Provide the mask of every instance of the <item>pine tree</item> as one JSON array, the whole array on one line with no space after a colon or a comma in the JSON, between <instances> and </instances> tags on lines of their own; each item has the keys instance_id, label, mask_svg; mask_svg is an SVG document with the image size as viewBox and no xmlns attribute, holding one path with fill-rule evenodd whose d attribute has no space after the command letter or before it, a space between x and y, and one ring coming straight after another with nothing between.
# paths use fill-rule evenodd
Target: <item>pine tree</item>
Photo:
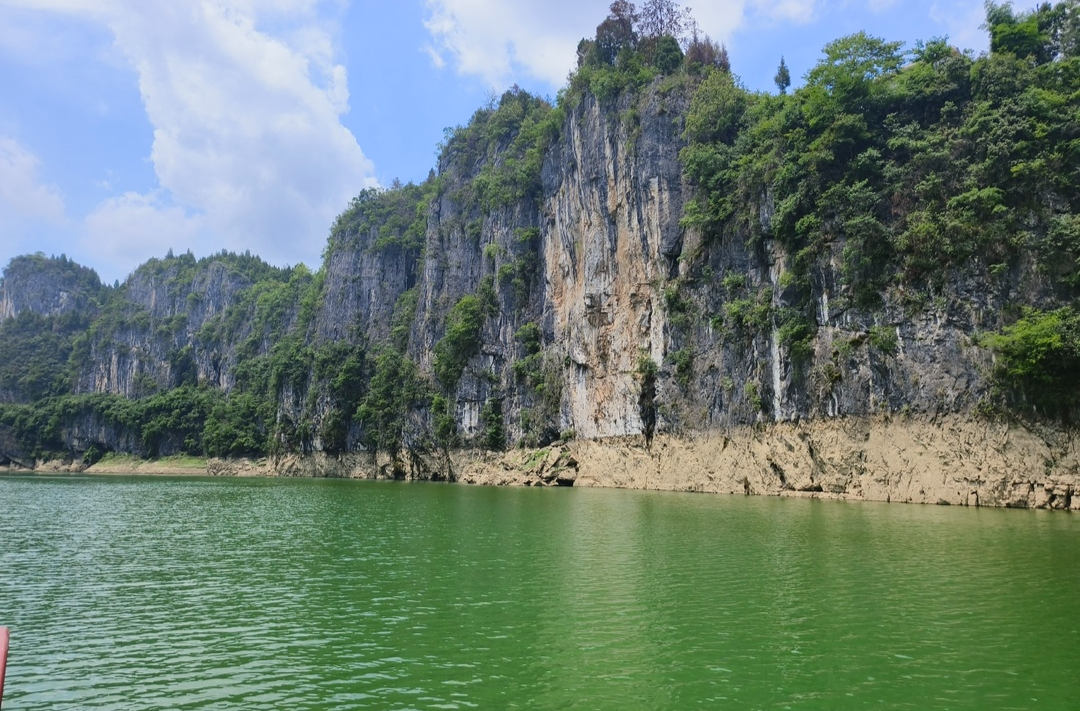
<instances>
[{"instance_id":1,"label":"pine tree","mask_svg":"<svg viewBox=\"0 0 1080 711\"><path fill-rule=\"evenodd\" d=\"M783 56L782 55L778 69L774 77L774 81L780 93L785 94L791 83L790 73Z\"/></svg>"}]
</instances>

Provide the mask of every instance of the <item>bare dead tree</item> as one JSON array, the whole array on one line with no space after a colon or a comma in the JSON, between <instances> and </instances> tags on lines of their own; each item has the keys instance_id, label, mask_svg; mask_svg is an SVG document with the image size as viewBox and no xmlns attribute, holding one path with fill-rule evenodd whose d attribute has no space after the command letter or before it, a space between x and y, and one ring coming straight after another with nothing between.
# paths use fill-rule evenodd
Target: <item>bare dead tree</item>
<instances>
[{"instance_id":1,"label":"bare dead tree","mask_svg":"<svg viewBox=\"0 0 1080 711\"><path fill-rule=\"evenodd\" d=\"M670 36L682 41L694 23L689 7L683 7L674 0L646 0L640 11L639 24L641 36L648 38L657 38L663 36Z\"/></svg>"},{"instance_id":2,"label":"bare dead tree","mask_svg":"<svg viewBox=\"0 0 1080 711\"><path fill-rule=\"evenodd\" d=\"M695 22L686 45L685 60L688 66L696 65L701 66L713 66L730 73L730 61L726 47L714 41L706 34L700 33Z\"/></svg>"}]
</instances>

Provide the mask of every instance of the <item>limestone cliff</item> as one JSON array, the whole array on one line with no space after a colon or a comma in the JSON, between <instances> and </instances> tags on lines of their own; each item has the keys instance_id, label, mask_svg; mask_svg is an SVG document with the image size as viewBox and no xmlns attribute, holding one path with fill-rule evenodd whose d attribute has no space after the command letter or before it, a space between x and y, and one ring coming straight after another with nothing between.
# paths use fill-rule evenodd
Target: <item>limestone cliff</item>
<instances>
[{"instance_id":1,"label":"limestone cliff","mask_svg":"<svg viewBox=\"0 0 1080 711\"><path fill-rule=\"evenodd\" d=\"M75 370L75 392L105 392L140 397L172 388L190 381L228 390L236 386L236 364L246 357L269 353L277 339L294 327L299 310L289 286L298 281L310 281L312 276L301 267L297 270L275 270L261 265L255 274L234 258L210 259L196 266L194 258L187 254L175 259L153 260L132 273L112 294L107 311L95 321L81 345ZM275 291L287 292L278 301L267 298Z\"/></svg>"},{"instance_id":2,"label":"limestone cliff","mask_svg":"<svg viewBox=\"0 0 1080 711\"><path fill-rule=\"evenodd\" d=\"M656 79L640 91L600 99L589 92L557 109L513 91L450 139L429 182L359 199L335 224L321 271L279 270L233 254L196 260L190 255L150 261L113 289L83 280L45 278L50 260L11 263L0 288L0 319L92 308L95 316L72 348L72 391L140 398L186 386L269 394L273 410L261 424L276 460L259 471L537 483L567 483L770 494L798 492L888 500L1073 508L1077 483L1076 441L1070 427L1043 423L1042 430L982 422L974 412L990 391L991 354L977 334L1001 328L1006 311L1061 303L1044 272L1022 261L994 274L978 258L931 285L890 284L876 307L859 306L842 271L846 241L836 238L815 258L805 278L791 278L795 258L768 231L776 209L770 194L760 195L758 239L749 234L706 235L683 221L692 191L680 158L694 83ZM168 454L209 445L180 437L148 440L146 433L88 404L71 410L58 436L76 458L91 449ZM390 424L363 408L377 388L382 353L414 363L424 385ZM569 454L536 476L518 455L477 455L485 445L543 447L562 439ZM813 329L795 353L785 315L800 308ZM0 438L13 462L28 455L0 422ZM356 361L356 387L341 383L347 357ZM389 454L383 451L387 426L399 433ZM476 297L475 325L460 316ZM388 380L387 392L413 385ZM458 344L449 333L457 328L468 337ZM445 365L460 356L460 372Z\"/></svg>"},{"instance_id":3,"label":"limestone cliff","mask_svg":"<svg viewBox=\"0 0 1080 711\"><path fill-rule=\"evenodd\" d=\"M23 312L27 312L42 316L55 316L87 309L102 286L95 271L70 261L62 254L60 258L48 259L41 253L16 258L5 268L0 283L0 321L14 317Z\"/></svg>"}]
</instances>

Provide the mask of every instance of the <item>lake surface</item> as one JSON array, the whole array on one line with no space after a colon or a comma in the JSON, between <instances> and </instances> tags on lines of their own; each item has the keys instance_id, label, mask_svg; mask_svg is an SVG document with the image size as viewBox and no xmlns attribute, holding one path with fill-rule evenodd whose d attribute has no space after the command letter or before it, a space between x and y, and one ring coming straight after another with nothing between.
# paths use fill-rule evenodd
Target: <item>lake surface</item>
<instances>
[{"instance_id":1,"label":"lake surface","mask_svg":"<svg viewBox=\"0 0 1080 711\"><path fill-rule=\"evenodd\" d=\"M1080 516L1056 512L994 510L602 490L486 488L450 485L301 480L72 477L0 477L0 624L13 628L4 711L56 709L1073 709L1080 708L1080 618Z\"/></svg>"}]
</instances>

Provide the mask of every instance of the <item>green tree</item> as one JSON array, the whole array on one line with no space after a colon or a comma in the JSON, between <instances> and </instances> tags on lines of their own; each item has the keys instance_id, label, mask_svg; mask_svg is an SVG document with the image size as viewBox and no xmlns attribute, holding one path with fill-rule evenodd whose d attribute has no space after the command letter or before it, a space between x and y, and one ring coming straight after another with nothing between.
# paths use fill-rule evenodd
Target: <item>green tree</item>
<instances>
[{"instance_id":1,"label":"green tree","mask_svg":"<svg viewBox=\"0 0 1080 711\"><path fill-rule=\"evenodd\" d=\"M1040 408L1049 414L1065 414L1080 403L1080 312L1068 307L1046 312L1028 310L1021 318L998 334L990 334L984 341L998 355L998 363L994 373L997 383L1012 397Z\"/></svg>"},{"instance_id":2,"label":"green tree","mask_svg":"<svg viewBox=\"0 0 1080 711\"><path fill-rule=\"evenodd\" d=\"M487 401L482 409L481 420L484 426L482 438L483 446L487 449L495 451L501 451L505 449L506 443L502 401L496 397Z\"/></svg>"},{"instance_id":3,"label":"green tree","mask_svg":"<svg viewBox=\"0 0 1080 711\"><path fill-rule=\"evenodd\" d=\"M597 27L593 47L598 61L608 65L613 65L621 52L625 49L633 49L637 42L637 33L635 29L638 17L635 5L625 0L617 0L610 5L610 15Z\"/></svg>"},{"instance_id":4,"label":"green tree","mask_svg":"<svg viewBox=\"0 0 1080 711\"><path fill-rule=\"evenodd\" d=\"M683 61L683 53L677 40L673 37L668 35L663 35L656 42L653 57L653 62L657 69L664 74L672 74L680 67Z\"/></svg>"},{"instance_id":5,"label":"green tree","mask_svg":"<svg viewBox=\"0 0 1080 711\"><path fill-rule=\"evenodd\" d=\"M437 379L447 392L454 391L469 360L479 352L481 330L490 307L477 295L466 295L460 299L451 310L447 318L445 335L435 344L433 368Z\"/></svg>"},{"instance_id":6,"label":"green tree","mask_svg":"<svg viewBox=\"0 0 1080 711\"><path fill-rule=\"evenodd\" d=\"M817 99L823 103L808 108L822 112L821 119L831 115L830 105L840 110L859 112L872 108L876 95L887 91L888 87L878 80L897 74L905 61L901 42L889 42L860 32L828 43L823 50L824 57L807 75L807 86L811 91L824 91L832 100ZM810 96L819 96L816 92Z\"/></svg>"},{"instance_id":7,"label":"green tree","mask_svg":"<svg viewBox=\"0 0 1080 711\"><path fill-rule=\"evenodd\" d=\"M428 390L411 360L391 348L385 348L376 356L374 370L367 393L357 410L355 417L362 427L362 441L369 450L385 452L396 460L405 444L405 428L410 411L426 404L429 398Z\"/></svg>"},{"instance_id":8,"label":"green tree","mask_svg":"<svg viewBox=\"0 0 1080 711\"><path fill-rule=\"evenodd\" d=\"M986 4L986 26L989 30L991 51L995 53L1008 53L1020 58L1031 58L1039 64L1050 61L1051 55L1048 38L1042 31L1039 12L1025 13L1017 16L1009 3L998 3L988 0Z\"/></svg>"},{"instance_id":9,"label":"green tree","mask_svg":"<svg viewBox=\"0 0 1080 711\"><path fill-rule=\"evenodd\" d=\"M786 64L784 57L782 56L776 73L774 77L774 81L780 94L786 94L787 90L791 84L791 79L790 72Z\"/></svg>"}]
</instances>

